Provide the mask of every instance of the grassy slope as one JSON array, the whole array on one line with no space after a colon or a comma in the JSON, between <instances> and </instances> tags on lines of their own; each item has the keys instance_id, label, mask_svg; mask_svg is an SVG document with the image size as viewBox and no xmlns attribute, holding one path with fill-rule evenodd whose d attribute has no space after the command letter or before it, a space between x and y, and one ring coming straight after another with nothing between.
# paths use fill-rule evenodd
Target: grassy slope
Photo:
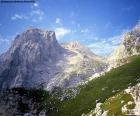
<instances>
[{"instance_id":1,"label":"grassy slope","mask_svg":"<svg viewBox=\"0 0 140 116\"><path fill-rule=\"evenodd\" d=\"M123 114L121 110L123 106L129 102L130 101L134 102L134 101L131 95L125 92L121 92L117 94L111 98L106 100L102 105L102 109L107 110L108 111L108 115L106 116L114 116L112 115L119 116L125 116L125 114ZM133 109L135 105L133 103L133 107L131 108L128 109Z\"/></svg>"},{"instance_id":2,"label":"grassy slope","mask_svg":"<svg viewBox=\"0 0 140 116\"><path fill-rule=\"evenodd\" d=\"M65 101L60 104L59 105L59 112L53 112L49 115L66 116L79 116L83 113L87 113L88 112L95 107L96 104L96 100L100 99L100 102L103 102L108 98L123 90L129 86L130 85L134 85L139 82L136 80L140 78L140 56L134 56L130 58L130 60L131 62L120 67L112 70L99 78L95 79L87 84L86 87L84 87L82 88L80 93L73 99ZM103 92L102 88L106 88ZM115 92L111 92L114 90L115 90Z\"/></svg>"}]
</instances>

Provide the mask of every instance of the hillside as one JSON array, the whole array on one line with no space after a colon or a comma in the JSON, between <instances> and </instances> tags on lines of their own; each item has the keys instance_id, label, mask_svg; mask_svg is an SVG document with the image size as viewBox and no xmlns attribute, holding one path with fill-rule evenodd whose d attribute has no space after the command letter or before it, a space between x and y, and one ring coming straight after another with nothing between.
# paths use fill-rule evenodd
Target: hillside
<instances>
[{"instance_id":1,"label":"hillside","mask_svg":"<svg viewBox=\"0 0 140 116\"><path fill-rule=\"evenodd\" d=\"M63 113L63 116L67 115L68 116L79 116L83 114L81 113L86 113L95 108L96 102L96 101L103 102L108 98L125 89L129 86L132 86L139 82L140 76L140 68L139 70L140 64L140 56L134 56L130 58L129 57L130 63L124 65L112 70L99 78L95 79L87 84L85 87L83 86L80 92L74 99L63 101L59 106L59 113L58 111L57 115L62 115ZM56 115L56 112L52 112L51 115Z\"/></svg>"},{"instance_id":2,"label":"hillside","mask_svg":"<svg viewBox=\"0 0 140 116\"><path fill-rule=\"evenodd\" d=\"M57 89L48 94L48 92L41 90L25 90L22 88L17 89L9 90L8 91L3 93L1 99L0 103L1 105L0 113L2 112L3 114L7 113L12 114L18 113L16 114L22 115L26 113L39 115L41 113L51 116L80 116L84 113L88 113L95 108L96 104L100 102L104 104L102 106L105 110L113 107L111 114L107 114L110 116L114 113L119 115L120 113L120 109L123 105L129 101L133 101L133 98L128 94L123 93L124 89L126 89L131 86L133 86L140 82L140 56L135 56L128 58L129 62L129 63L126 64L117 68L112 69L110 72L108 72L104 75L91 81L85 85L79 86L80 90L77 94L78 95L72 94L75 93L77 89L73 91L69 90L63 92L61 89ZM119 104L120 100L125 99L123 103L124 104ZM114 96L118 96L118 97L113 98L112 101L108 98L110 98ZM106 103L112 102L111 106ZM120 96L121 99L119 99L119 97Z\"/></svg>"}]
</instances>

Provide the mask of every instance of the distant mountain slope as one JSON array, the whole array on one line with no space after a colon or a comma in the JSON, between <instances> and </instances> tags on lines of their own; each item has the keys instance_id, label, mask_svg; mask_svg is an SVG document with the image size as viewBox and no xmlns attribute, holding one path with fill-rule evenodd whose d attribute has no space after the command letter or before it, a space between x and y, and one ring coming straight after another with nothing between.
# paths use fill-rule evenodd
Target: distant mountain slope
<instances>
[{"instance_id":1,"label":"distant mountain slope","mask_svg":"<svg viewBox=\"0 0 140 116\"><path fill-rule=\"evenodd\" d=\"M70 43L66 45L60 45L57 41L55 36L55 32L51 31L45 31L38 29L28 29L28 30L17 36L14 41L12 45L8 51L0 56L0 88L3 89L16 87L33 88L42 88L48 90L50 90L55 87L59 87L64 88L76 86L77 84L88 77L93 75L94 73L104 71L106 67L106 64L101 57L98 56L93 53L88 49L76 42Z\"/></svg>"},{"instance_id":2,"label":"distant mountain slope","mask_svg":"<svg viewBox=\"0 0 140 116\"><path fill-rule=\"evenodd\" d=\"M89 48L87 48L79 43L78 41L74 41L67 43L63 43L62 46L63 47L66 49L68 49L68 50L82 54L85 58L88 57L96 60L100 62L103 61L101 62L106 62L102 59L105 59L102 57L97 55L92 52L91 51Z\"/></svg>"}]
</instances>

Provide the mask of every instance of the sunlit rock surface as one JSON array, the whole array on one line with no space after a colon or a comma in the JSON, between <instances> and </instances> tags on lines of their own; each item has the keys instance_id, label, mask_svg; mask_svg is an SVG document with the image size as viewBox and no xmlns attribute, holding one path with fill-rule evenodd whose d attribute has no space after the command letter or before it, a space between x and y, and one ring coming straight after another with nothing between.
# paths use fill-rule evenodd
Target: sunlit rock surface
<instances>
[{"instance_id":1,"label":"sunlit rock surface","mask_svg":"<svg viewBox=\"0 0 140 116\"><path fill-rule=\"evenodd\" d=\"M110 67L117 67L125 63L126 63L126 59L125 61L126 58L131 56L140 54L140 20L137 25L132 29L133 30L129 32L125 34L124 33L123 41L109 58L108 60L110 64Z\"/></svg>"}]
</instances>

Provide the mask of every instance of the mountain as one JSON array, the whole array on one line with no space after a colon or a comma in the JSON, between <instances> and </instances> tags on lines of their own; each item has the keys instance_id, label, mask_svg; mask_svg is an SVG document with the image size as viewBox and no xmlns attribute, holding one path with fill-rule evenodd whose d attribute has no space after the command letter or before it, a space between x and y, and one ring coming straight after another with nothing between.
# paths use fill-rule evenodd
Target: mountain
<instances>
[{"instance_id":1,"label":"mountain","mask_svg":"<svg viewBox=\"0 0 140 116\"><path fill-rule=\"evenodd\" d=\"M17 35L9 50L5 53L0 56L0 88L3 89L19 87L28 88L42 88L47 90L51 90L55 87L59 87L64 88L71 87L75 86L83 80L84 80L88 77L92 76L94 73L104 71L106 67L106 64L101 57L98 56L93 53L88 49L81 45L80 43L76 42L72 42L65 44L60 45L57 41L55 36L55 32L51 31L45 31L38 29L28 29L28 30L19 35Z\"/></svg>"},{"instance_id":2,"label":"mountain","mask_svg":"<svg viewBox=\"0 0 140 116\"><path fill-rule=\"evenodd\" d=\"M125 33L124 36L123 41L114 52L109 59L109 61L111 65L111 67L116 67L120 65L125 63L126 61L125 59L128 57L135 55L136 55L140 54L140 20L137 25L129 32Z\"/></svg>"},{"instance_id":3,"label":"mountain","mask_svg":"<svg viewBox=\"0 0 140 116\"><path fill-rule=\"evenodd\" d=\"M83 115L81 116L96 115L100 116L107 115L122 115L124 114L123 110L128 106L131 110L136 106L137 109L139 104L135 102L137 97L134 97L139 89L139 85L137 86L136 84L140 83L140 24L139 22L132 30L124 35L123 41L110 57L109 56L108 60L93 53L89 49L82 45L77 41L66 43L59 44L56 39L55 32L51 31L46 31L38 29L29 29L24 32L16 37L12 45L7 52L3 53L0 57L0 89L6 91L1 91L0 96L0 114L13 115L17 114L20 115L37 115L78 116ZM102 74L100 73L104 72L99 78L95 78L90 81L86 81L91 77L97 74ZM126 88L131 88L131 93L124 92ZM85 82L84 86L80 83ZM82 85L76 86L80 84Z\"/></svg>"},{"instance_id":4,"label":"mountain","mask_svg":"<svg viewBox=\"0 0 140 116\"><path fill-rule=\"evenodd\" d=\"M3 90L0 94L0 114L11 115L39 115L75 116L81 116L95 115L99 116L108 115L122 115L124 114L123 110L128 106L131 110L136 106L137 109L139 104L134 101L138 97L134 97L139 89L139 85L137 86L136 84L140 83L140 57L139 53L140 41L140 23L138 23L132 30L124 35L124 39L120 46L116 49L114 53L107 60L94 54L87 48L82 45L77 41L66 43L59 44L56 39L55 32L51 31L45 31L38 29L29 29L24 32L16 37L12 45L8 51L0 56L0 87ZM96 74L100 74L103 72L105 73L99 77L87 82L89 78ZM131 93L124 92L126 88L131 88ZM83 85L79 86L83 81L88 83ZM46 90L51 90L51 92L47 92ZM110 70L107 70L109 66Z\"/></svg>"},{"instance_id":5,"label":"mountain","mask_svg":"<svg viewBox=\"0 0 140 116\"><path fill-rule=\"evenodd\" d=\"M60 57L63 51L63 49L58 43L55 37L55 33L51 31L48 31L44 32L38 29L31 29L24 32L20 35L17 35L10 49L5 53L1 55L0 60L1 63L0 68L1 68L0 72L1 88L23 87L31 88L29 87L39 86L39 84L50 81L49 80L51 75L49 72L50 69L48 69L53 67L53 65L49 65L53 63L51 62L56 62ZM44 78L44 76L46 77L48 78Z\"/></svg>"}]
</instances>

